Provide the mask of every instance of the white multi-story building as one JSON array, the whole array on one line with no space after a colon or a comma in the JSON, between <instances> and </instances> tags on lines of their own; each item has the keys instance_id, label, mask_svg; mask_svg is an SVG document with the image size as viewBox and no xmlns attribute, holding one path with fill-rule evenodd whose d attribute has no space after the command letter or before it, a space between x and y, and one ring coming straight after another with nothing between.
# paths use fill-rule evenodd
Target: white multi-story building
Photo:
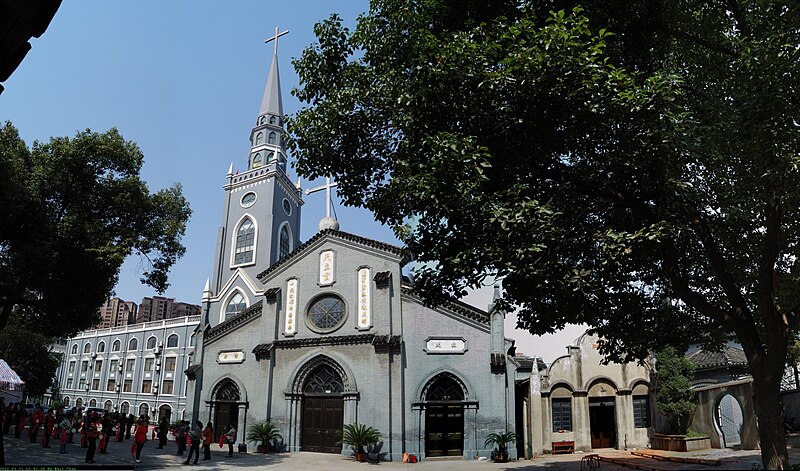
<instances>
[{"instance_id":1,"label":"white multi-story building","mask_svg":"<svg viewBox=\"0 0 800 471\"><path fill-rule=\"evenodd\" d=\"M84 331L67 341L66 350L58 375L62 401L69 406L96 407L128 414L147 415L154 421L165 415L173 420L182 418L186 407L186 393L187 381L184 371L191 365L195 342L194 331L200 320L200 316L191 316L116 327Z\"/></svg>"}]
</instances>

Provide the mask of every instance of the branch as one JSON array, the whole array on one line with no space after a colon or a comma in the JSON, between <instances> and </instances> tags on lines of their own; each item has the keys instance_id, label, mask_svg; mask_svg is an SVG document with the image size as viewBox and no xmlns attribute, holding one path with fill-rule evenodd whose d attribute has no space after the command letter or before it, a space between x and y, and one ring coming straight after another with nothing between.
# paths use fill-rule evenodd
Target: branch
<instances>
[{"instance_id":1,"label":"branch","mask_svg":"<svg viewBox=\"0 0 800 471\"><path fill-rule=\"evenodd\" d=\"M745 19L744 14L737 0L727 0L726 2L729 9L740 30L745 37L752 38L752 31L749 25Z\"/></svg>"}]
</instances>

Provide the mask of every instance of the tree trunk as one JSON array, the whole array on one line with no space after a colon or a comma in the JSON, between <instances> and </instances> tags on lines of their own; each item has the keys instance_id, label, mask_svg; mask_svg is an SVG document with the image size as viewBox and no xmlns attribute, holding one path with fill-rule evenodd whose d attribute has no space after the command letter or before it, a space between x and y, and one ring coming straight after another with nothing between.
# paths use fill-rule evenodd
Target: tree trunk
<instances>
[{"instance_id":1,"label":"tree trunk","mask_svg":"<svg viewBox=\"0 0 800 471\"><path fill-rule=\"evenodd\" d=\"M762 463L764 469L789 469L788 453L786 446L786 437L783 422L783 409L780 391L780 380L776 381L774 376L757 368L753 368L754 405L757 419L759 440L761 449Z\"/></svg>"}]
</instances>

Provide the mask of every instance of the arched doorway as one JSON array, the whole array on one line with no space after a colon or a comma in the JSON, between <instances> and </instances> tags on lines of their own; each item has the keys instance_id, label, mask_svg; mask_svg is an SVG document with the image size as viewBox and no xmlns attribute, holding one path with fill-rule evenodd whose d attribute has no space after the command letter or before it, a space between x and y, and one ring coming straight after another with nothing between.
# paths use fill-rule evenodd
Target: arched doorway
<instances>
[{"instance_id":1,"label":"arched doorway","mask_svg":"<svg viewBox=\"0 0 800 471\"><path fill-rule=\"evenodd\" d=\"M329 453L341 453L342 445L336 442L340 440L343 427L344 399L343 401L344 384L341 376L331 364L323 363L310 372L303 383L302 450L307 451Z\"/></svg>"},{"instance_id":2,"label":"arched doorway","mask_svg":"<svg viewBox=\"0 0 800 471\"><path fill-rule=\"evenodd\" d=\"M108 400L104 402L104 410L107 412L111 412L113 407L112 401L110 400Z\"/></svg>"},{"instance_id":3,"label":"arched doorway","mask_svg":"<svg viewBox=\"0 0 800 471\"><path fill-rule=\"evenodd\" d=\"M239 403L241 400L241 393L236 383L228 378L224 378L216 387L213 394L214 419L213 423L214 427L214 441L218 442L220 437L228 430L229 425L238 426L238 421Z\"/></svg>"},{"instance_id":4,"label":"arched doorway","mask_svg":"<svg viewBox=\"0 0 800 471\"><path fill-rule=\"evenodd\" d=\"M600 381L589 387L589 413L591 440L591 445L592 449L616 447L617 442L616 423L616 388L611 384L604 381Z\"/></svg>"},{"instance_id":5,"label":"arched doorway","mask_svg":"<svg viewBox=\"0 0 800 471\"><path fill-rule=\"evenodd\" d=\"M139 407L138 414L139 412L139 418L143 418L147 419L148 417L150 408L148 403L141 403Z\"/></svg>"},{"instance_id":6,"label":"arched doorway","mask_svg":"<svg viewBox=\"0 0 800 471\"><path fill-rule=\"evenodd\" d=\"M723 447L728 448L733 448L741 446L741 433L744 421L742 409L735 397L730 394L725 394L718 402L715 411L715 423L720 432Z\"/></svg>"},{"instance_id":7,"label":"arched doorway","mask_svg":"<svg viewBox=\"0 0 800 471\"><path fill-rule=\"evenodd\" d=\"M158 421L160 423L162 418L167 418L168 420L171 419L172 411L171 406L167 404L164 404L159 408Z\"/></svg>"},{"instance_id":8,"label":"arched doorway","mask_svg":"<svg viewBox=\"0 0 800 471\"><path fill-rule=\"evenodd\" d=\"M423 391L422 398L425 403L425 452L427 457L446 456L462 456L464 447L464 401L466 397L466 389L456 377L449 373L442 373L431 379Z\"/></svg>"}]
</instances>

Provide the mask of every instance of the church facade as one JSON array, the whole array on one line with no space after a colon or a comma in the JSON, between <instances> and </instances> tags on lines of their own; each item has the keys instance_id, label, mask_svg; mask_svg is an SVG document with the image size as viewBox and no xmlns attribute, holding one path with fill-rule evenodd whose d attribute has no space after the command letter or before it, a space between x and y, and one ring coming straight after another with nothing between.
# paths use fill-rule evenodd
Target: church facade
<instances>
[{"instance_id":1,"label":"church facade","mask_svg":"<svg viewBox=\"0 0 800 471\"><path fill-rule=\"evenodd\" d=\"M283 121L276 47L261 107L252 132L247 171L239 174L228 173L224 187L225 209L218 235L213 273L203 292L203 319L196 330L197 350L194 364L186 371L189 381L187 418L213 422L216 438L231 424L236 425L241 445L250 424L267 421L277 424L288 451L350 453L339 442L344 424L359 423L376 428L382 435L381 455L386 460L399 460L405 452L421 457L458 456L470 459L492 453L483 445L489 433L515 430L514 367L506 354L514 343L504 337L502 311L484 311L456 301L434 308L425 307L401 272L407 256L401 248L339 230L337 222L328 216L320 225L320 232L301 244L299 238L302 192L286 177L286 156L281 139ZM511 459L517 453L511 445Z\"/></svg>"}]
</instances>

